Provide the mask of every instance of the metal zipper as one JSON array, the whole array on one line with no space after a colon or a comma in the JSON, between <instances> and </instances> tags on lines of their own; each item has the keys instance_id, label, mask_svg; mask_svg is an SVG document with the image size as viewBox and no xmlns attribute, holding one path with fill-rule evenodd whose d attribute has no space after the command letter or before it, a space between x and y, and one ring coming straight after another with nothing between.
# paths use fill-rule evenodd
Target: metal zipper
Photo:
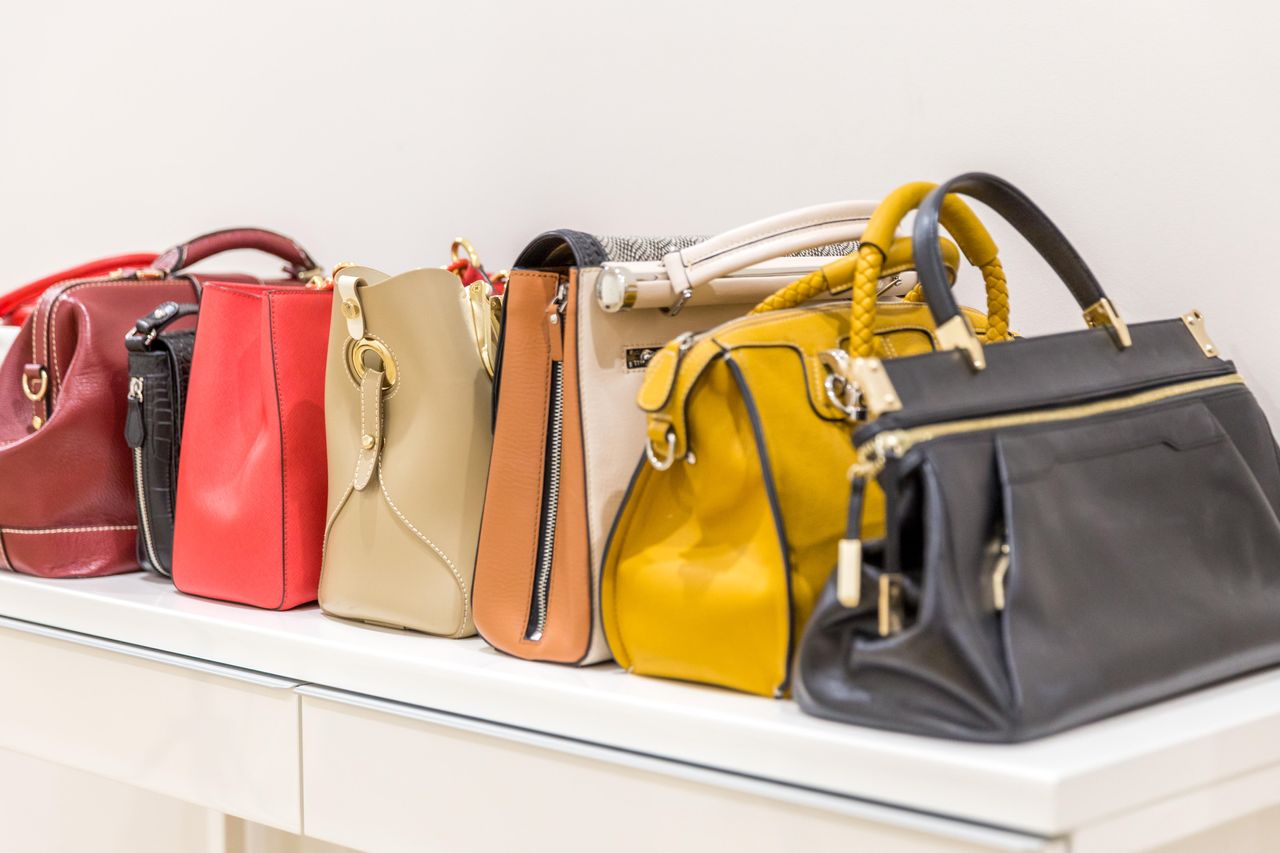
<instances>
[{"instance_id":1,"label":"metal zipper","mask_svg":"<svg viewBox=\"0 0 1280 853\"><path fill-rule=\"evenodd\" d=\"M884 431L858 446L855 461L849 471L850 481L865 481L878 476L890 460L900 458L918 443L967 433L1013 427L1076 420L1155 404L1169 399L1219 387L1245 384L1238 373L1178 383L1113 399L1037 411L973 418ZM856 606L860 596L862 565L860 539L842 540L838 553L837 584L841 601L848 606ZM1009 564L1006 559L997 561L996 572L1002 585ZM996 606L1003 607L1004 597L1002 588ZM880 605L883 611L887 602L882 590Z\"/></svg>"},{"instance_id":2,"label":"metal zipper","mask_svg":"<svg viewBox=\"0 0 1280 853\"><path fill-rule=\"evenodd\" d=\"M559 349L560 358L554 358L555 347L551 364L551 388L549 420L546 450L547 454L542 519L539 536L538 557L532 594L530 617L525 636L530 641L541 641L546 625L549 600L549 588L554 558L556 529L557 525L563 441L563 350ZM548 310L548 320L551 335L562 335L567 285L561 282Z\"/></svg>"},{"instance_id":3,"label":"metal zipper","mask_svg":"<svg viewBox=\"0 0 1280 853\"><path fill-rule=\"evenodd\" d=\"M164 568L157 556L148 511L148 505L145 499L144 452L141 445L133 449L133 456L136 496L140 526L143 533L143 539L148 557L157 571L163 572ZM141 408L144 397L144 377L130 377L128 399Z\"/></svg>"},{"instance_id":4,"label":"metal zipper","mask_svg":"<svg viewBox=\"0 0 1280 853\"><path fill-rule=\"evenodd\" d=\"M1078 419L1154 404L1171 398L1223 386L1244 383L1238 373L1185 382L1128 395L1120 398L1039 411L973 418L881 432L857 448L857 460L851 470L851 477L867 478L879 474L889 459L901 457L917 443L970 432Z\"/></svg>"}]
</instances>

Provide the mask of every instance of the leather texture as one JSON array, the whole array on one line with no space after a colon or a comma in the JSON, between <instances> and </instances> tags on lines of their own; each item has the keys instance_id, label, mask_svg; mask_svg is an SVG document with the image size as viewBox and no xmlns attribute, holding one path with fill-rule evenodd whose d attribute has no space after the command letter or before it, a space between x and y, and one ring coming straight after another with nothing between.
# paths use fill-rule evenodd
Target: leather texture
<instances>
[{"instance_id":1,"label":"leather texture","mask_svg":"<svg viewBox=\"0 0 1280 853\"><path fill-rule=\"evenodd\" d=\"M125 338L129 364L128 406L124 430L126 444L132 449L139 518L137 557L141 567L167 577L171 575L174 524L183 417L195 340L195 330L163 331L174 323L198 313L198 306L166 302L139 320L133 333Z\"/></svg>"},{"instance_id":2,"label":"leather texture","mask_svg":"<svg viewBox=\"0 0 1280 853\"><path fill-rule=\"evenodd\" d=\"M166 299L189 301L197 297L197 283L186 277L142 280L128 277L66 281L45 290L0 367L0 482L14 485L0 493L0 542L8 569L46 577L92 577L136 570L137 523L131 454L121 434L126 412L127 357L120 338L139 316ZM43 399L33 403L23 392L22 382L32 364L47 377L48 387ZM41 428L33 428L33 417L42 418Z\"/></svg>"},{"instance_id":3,"label":"leather texture","mask_svg":"<svg viewBox=\"0 0 1280 853\"><path fill-rule=\"evenodd\" d=\"M170 248L155 259L150 268L166 273L191 266L224 251L253 249L275 256L286 262L285 272L289 278L301 278L317 269L317 264L307 251L291 239L278 233L258 228L234 228L211 232Z\"/></svg>"},{"instance_id":4,"label":"leather texture","mask_svg":"<svg viewBox=\"0 0 1280 853\"><path fill-rule=\"evenodd\" d=\"M599 567L608 531L630 477L635 453L643 446L643 424L634 418L633 402L643 375L645 358L685 331L708 329L741 314L741 303L691 300L678 314L649 309L607 314L594 298L597 281L608 258L599 240L581 232L555 231L538 236L517 260L517 268L508 282L495 387L494 441L476 567L474 606L477 631L494 647L519 657L573 664L593 664L610 658L597 604ZM549 550L551 567L543 606L536 606L539 568L546 542L548 483L559 484ZM549 451L555 383L562 386L559 466L553 465ZM548 307L563 284L563 316L554 327L549 322ZM656 276L664 271L660 256L626 265ZM822 259L796 258L796 266L816 267ZM732 279L720 279L699 286L710 291ZM534 630L538 609L545 613L543 630ZM702 257L695 246L690 257Z\"/></svg>"},{"instance_id":5,"label":"leather texture","mask_svg":"<svg viewBox=\"0 0 1280 853\"><path fill-rule=\"evenodd\" d=\"M327 489L324 404L324 377L332 292L308 288L219 282L206 286L190 379L179 477L173 562L173 582L182 592L272 609L287 609L316 600L321 562Z\"/></svg>"},{"instance_id":6,"label":"leather texture","mask_svg":"<svg viewBox=\"0 0 1280 853\"><path fill-rule=\"evenodd\" d=\"M392 356L396 382L385 388L386 367L376 355L365 356L366 375L359 380L349 365L352 345L341 298L333 305L326 372L325 414L328 440L329 514L319 595L320 606L331 615L452 637L473 635L472 590L476 550L491 449L489 381L477 351L472 329L470 294L447 269L420 269L390 277L371 269L352 266L339 271L335 285L340 296L358 301L363 333L384 345Z\"/></svg>"},{"instance_id":7,"label":"leather texture","mask_svg":"<svg viewBox=\"0 0 1280 853\"><path fill-rule=\"evenodd\" d=\"M1183 322L1175 320L1135 325L1130 348L1120 348L1105 330L1093 329L1007 343L986 351L986 369L974 370L959 352L939 352L882 364L902 404L856 432L862 465L854 481L854 505L869 475L889 496L885 536L874 538L851 507L849 539L867 539L861 567L862 598L855 607L841 605L832 580L822 594L799 654L797 697L807 713L868 726L963 740L1015 742L1044 736L1280 662L1280 463L1280 453L1264 414L1230 362L1206 353ZM1049 257L1070 243L1020 192L988 198L1041 251ZM922 266L924 288L931 305L939 285ZM1079 298L1104 298L1095 278ZM1073 277L1086 269L1082 263L1053 267ZM888 598L875 590L895 587L901 592ZM948 317L946 299L934 315ZM942 188L969 188L965 179Z\"/></svg>"},{"instance_id":8,"label":"leather texture","mask_svg":"<svg viewBox=\"0 0 1280 853\"><path fill-rule=\"evenodd\" d=\"M673 436L670 453L678 462L661 472L642 457L609 538L601 582L601 610L610 647L620 664L637 673L713 684L768 696L781 696L788 690L793 648L831 568L845 521L847 472L854 459L849 420L827 397L821 353L847 345L851 322L848 302L809 305L749 315L719 326L692 342L672 342L651 362L640 397L659 454L666 436ZM930 352L938 345L926 306L896 302L877 305L875 350L887 358ZM866 511L873 527L883 523L883 500L873 494ZM969 310L970 321L985 332L985 316Z\"/></svg>"},{"instance_id":9,"label":"leather texture","mask_svg":"<svg viewBox=\"0 0 1280 853\"><path fill-rule=\"evenodd\" d=\"M662 258L612 263L598 240L580 232L549 232L535 239L518 262L548 269L517 269L508 284L496 391L494 447L485 504L475 582L475 616L478 632L494 647L519 657L575 664L595 663L610 658L599 608L599 570L610 528L634 469L635 454L644 446L644 426L632 409L648 358L682 333L709 329L742 315L744 304L732 295L767 264L749 268L752 275L735 278L724 268L725 277L703 282L679 314L650 308L612 313L601 310L594 295L605 268L622 267L637 278L666 276ZM536 632L539 567L544 558L548 484L554 480L559 485L543 631ZM845 239L858 236L850 224L838 220L853 206L870 209L867 202L830 206L838 215L836 221L810 225L803 242L809 246L822 235ZM549 453L553 389L558 380L563 386L560 466L556 470ZM736 230L764 240L779 231L777 218ZM729 247L722 238L682 249L692 261L717 255L705 245ZM563 320L552 334L547 308L563 285ZM787 269L811 271L825 260L820 256L787 258ZM739 264L755 255L737 254ZM808 222L811 217L793 217L794 222Z\"/></svg>"}]
</instances>

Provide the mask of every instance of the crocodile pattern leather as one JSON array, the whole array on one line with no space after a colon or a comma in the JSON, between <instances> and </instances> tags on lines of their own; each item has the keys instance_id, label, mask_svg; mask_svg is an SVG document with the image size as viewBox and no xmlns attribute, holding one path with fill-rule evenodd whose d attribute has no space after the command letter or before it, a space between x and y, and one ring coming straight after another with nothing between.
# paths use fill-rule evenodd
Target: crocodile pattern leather
<instances>
[{"instance_id":1,"label":"crocodile pattern leather","mask_svg":"<svg viewBox=\"0 0 1280 853\"><path fill-rule=\"evenodd\" d=\"M194 347L195 330L165 333L155 338L145 352L131 352L129 357L130 380L142 381L142 401L130 400L130 410L126 417L126 441L135 451L135 486L139 491L139 523L137 554L141 567L167 577L171 575L174 520L183 413Z\"/></svg>"}]
</instances>

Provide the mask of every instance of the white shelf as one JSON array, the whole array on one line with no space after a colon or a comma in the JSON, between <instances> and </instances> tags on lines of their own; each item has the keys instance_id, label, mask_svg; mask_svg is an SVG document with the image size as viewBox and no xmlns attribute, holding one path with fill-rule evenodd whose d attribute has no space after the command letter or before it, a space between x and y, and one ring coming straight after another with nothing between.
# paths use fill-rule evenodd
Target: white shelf
<instances>
[{"instance_id":1,"label":"white shelf","mask_svg":"<svg viewBox=\"0 0 1280 853\"><path fill-rule=\"evenodd\" d=\"M489 649L480 639L456 641L341 622L310 608L280 614L183 596L159 578L137 574L92 580L49 581L14 575L0 576L0 616L306 683L314 684L616 750L1046 837L1068 834L1253 773L1280 765L1280 673L1265 673L1048 739L1017 746L973 745L907 736L829 723L802 715L795 703L628 675L612 664L581 669L516 660Z\"/></svg>"}]
</instances>

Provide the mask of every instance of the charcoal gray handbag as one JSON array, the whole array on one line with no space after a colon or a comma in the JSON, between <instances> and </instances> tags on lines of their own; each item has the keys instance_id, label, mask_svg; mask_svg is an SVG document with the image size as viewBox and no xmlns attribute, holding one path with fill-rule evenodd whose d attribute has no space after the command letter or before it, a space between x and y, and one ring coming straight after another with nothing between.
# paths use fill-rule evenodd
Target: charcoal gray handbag
<instances>
[{"instance_id":1,"label":"charcoal gray handbag","mask_svg":"<svg viewBox=\"0 0 1280 853\"><path fill-rule=\"evenodd\" d=\"M878 728L973 741L1013 742L1039 737L1280 663L1280 460L1267 419L1232 363L1221 358L1196 311L1176 319L1125 326L1090 271L1059 230L1018 189L991 175L973 172L941 185L922 203L914 228L917 268L938 329L948 328L950 349L908 358L853 364L850 378L874 418L856 430L850 534L801 644L796 697L809 714ZM1030 241L1070 289L1092 329L982 346L966 327L936 254L939 206L947 193L970 195L999 213ZM857 532L862 489L873 476L887 495L887 535L881 541L862 543Z\"/></svg>"}]
</instances>

